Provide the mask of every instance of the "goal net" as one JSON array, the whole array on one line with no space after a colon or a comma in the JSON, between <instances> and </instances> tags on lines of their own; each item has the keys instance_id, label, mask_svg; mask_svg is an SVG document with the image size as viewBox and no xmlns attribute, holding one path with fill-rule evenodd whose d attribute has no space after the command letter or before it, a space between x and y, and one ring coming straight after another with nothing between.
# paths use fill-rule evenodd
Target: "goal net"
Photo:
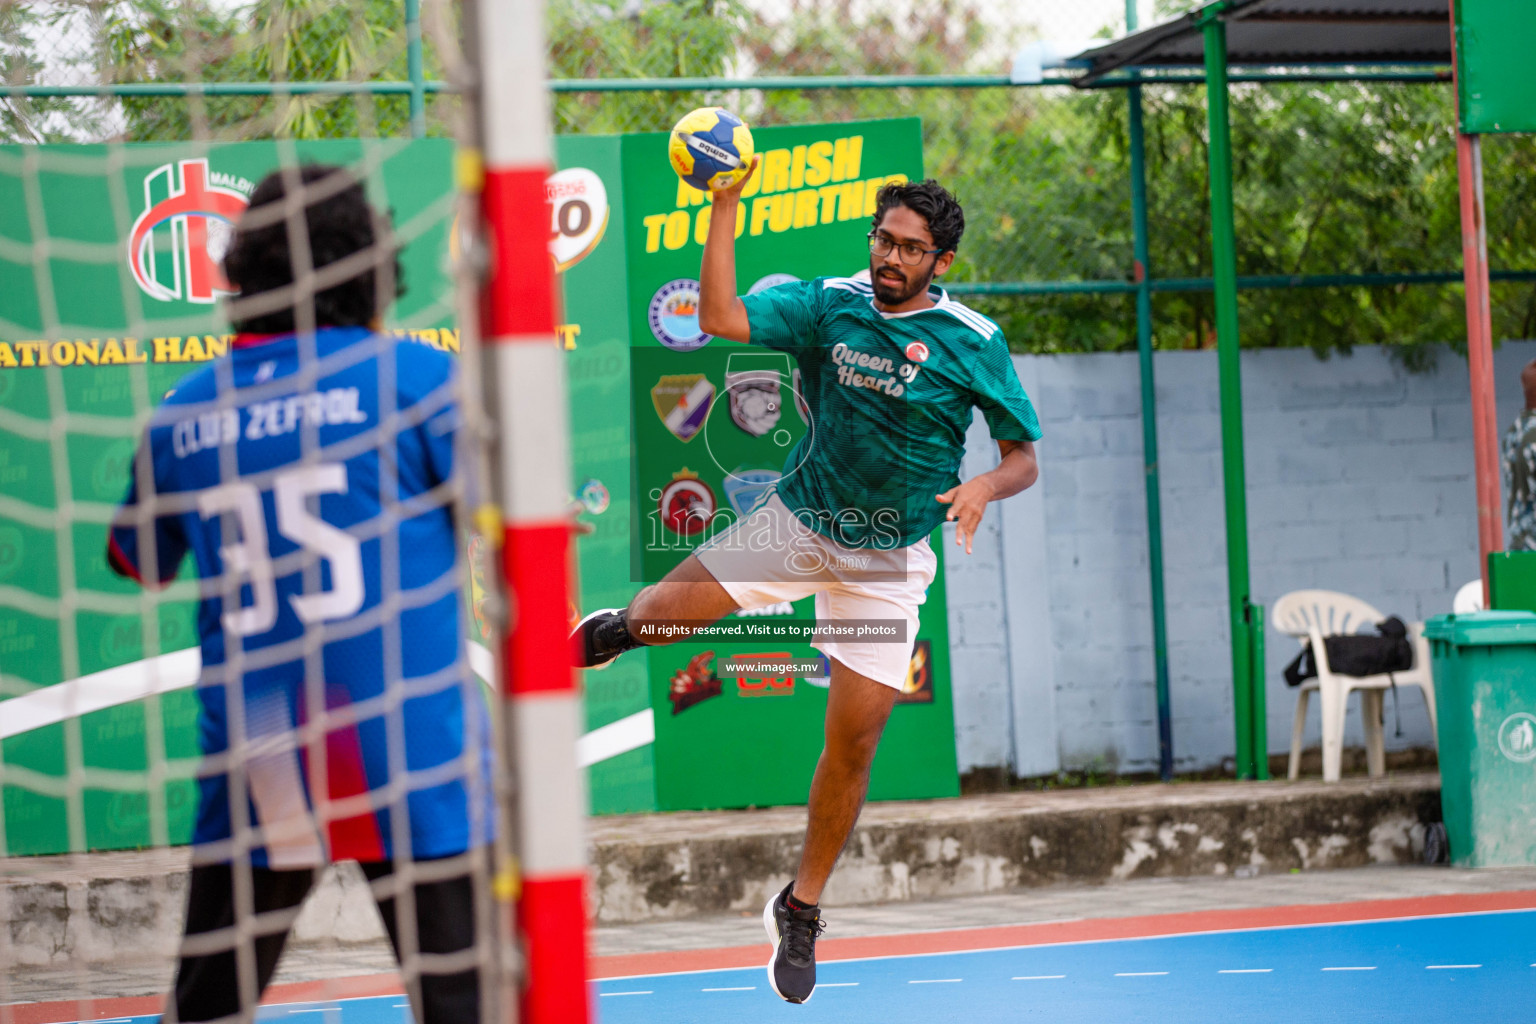
<instances>
[{"instance_id":1,"label":"goal net","mask_svg":"<svg viewBox=\"0 0 1536 1024\"><path fill-rule=\"evenodd\" d=\"M49 87L0 96L0 913L0 1024L123 1018L165 1012L167 1020L249 1019L260 998L332 1014L363 1003L390 1021L513 1020L517 981L508 907L516 891L501 729L498 527L485 537L471 529L489 486L476 360L475 267L465 258L479 219L473 176L455 176L456 143L470 131L448 86L460 61L457 16L447 5L354 0L328 5L111 0L96 5L0 3L0 63L10 84Z\"/></svg>"}]
</instances>

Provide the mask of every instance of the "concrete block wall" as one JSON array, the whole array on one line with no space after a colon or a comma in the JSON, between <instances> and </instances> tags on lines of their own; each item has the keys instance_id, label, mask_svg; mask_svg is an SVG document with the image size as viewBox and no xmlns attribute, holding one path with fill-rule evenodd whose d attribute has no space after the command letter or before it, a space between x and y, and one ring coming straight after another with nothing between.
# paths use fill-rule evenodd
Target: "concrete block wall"
<instances>
[{"instance_id":1,"label":"concrete block wall","mask_svg":"<svg viewBox=\"0 0 1536 1024\"><path fill-rule=\"evenodd\" d=\"M996 507L969 557L947 548L957 739L962 769L1007 765L1023 776L1079 767L1129 772L1155 770L1158 757L1138 366L1134 353L1015 357L1043 422L1038 488ZM1265 606L1292 589L1315 587L1352 592L1387 613L1415 621L1448 611L1455 589L1478 574L1469 392L1465 360L1444 348L1429 373L1409 373L1382 347L1361 347L1323 361L1307 350L1258 350L1242 355L1252 593ZM1215 352L1160 352L1155 359L1174 749L1178 771L1215 767L1231 756L1233 745L1219 406ZM1295 698L1280 676L1297 647L1271 630L1267 636L1266 685L1270 752L1287 750ZM1495 359L1501 433L1522 407L1518 370L1536 354L1536 342L1504 343ZM1388 698L1388 749L1434 745L1420 694L1400 691L1401 735ZM991 468L998 457L979 418L971 431L963 477ZM1362 744L1357 707L1351 705L1345 744ZM1319 742L1316 710L1308 726L1308 745Z\"/></svg>"}]
</instances>

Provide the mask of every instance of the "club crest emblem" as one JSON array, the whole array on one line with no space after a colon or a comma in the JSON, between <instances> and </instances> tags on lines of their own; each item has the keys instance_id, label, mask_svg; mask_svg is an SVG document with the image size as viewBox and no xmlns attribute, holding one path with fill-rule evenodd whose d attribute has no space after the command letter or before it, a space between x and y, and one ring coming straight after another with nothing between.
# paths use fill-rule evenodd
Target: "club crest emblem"
<instances>
[{"instance_id":1,"label":"club crest emblem","mask_svg":"<svg viewBox=\"0 0 1536 1024\"><path fill-rule=\"evenodd\" d=\"M778 424L782 411L781 380L778 370L769 369L755 369L725 374L725 384L730 403L730 414L734 423L748 434L757 437L765 435Z\"/></svg>"},{"instance_id":2,"label":"club crest emblem","mask_svg":"<svg viewBox=\"0 0 1536 1024\"><path fill-rule=\"evenodd\" d=\"M771 490L776 486L782 475L779 471L768 469L739 469L727 475L722 486L729 503L738 515L744 515L751 509Z\"/></svg>"},{"instance_id":3,"label":"club crest emblem","mask_svg":"<svg viewBox=\"0 0 1536 1024\"><path fill-rule=\"evenodd\" d=\"M714 385L702 374L663 375L650 391L657 414L667 428L683 442L688 442L702 429L708 418L715 394Z\"/></svg>"},{"instance_id":4,"label":"club crest emblem","mask_svg":"<svg viewBox=\"0 0 1536 1024\"><path fill-rule=\"evenodd\" d=\"M648 320L653 334L660 344L675 351L685 352L703 348L713 337L700 331L698 319L699 283L692 279L676 279L665 284L655 293L649 305Z\"/></svg>"},{"instance_id":5,"label":"club crest emblem","mask_svg":"<svg viewBox=\"0 0 1536 1024\"><path fill-rule=\"evenodd\" d=\"M913 341L906 346L905 351L906 358L912 362L923 363L930 357L930 351L927 345L920 341Z\"/></svg>"},{"instance_id":6,"label":"club crest emblem","mask_svg":"<svg viewBox=\"0 0 1536 1024\"><path fill-rule=\"evenodd\" d=\"M663 523L673 532L682 536L694 536L703 531L713 517L716 509L716 499L710 488L685 467L673 477L672 482L661 491L658 507Z\"/></svg>"}]
</instances>

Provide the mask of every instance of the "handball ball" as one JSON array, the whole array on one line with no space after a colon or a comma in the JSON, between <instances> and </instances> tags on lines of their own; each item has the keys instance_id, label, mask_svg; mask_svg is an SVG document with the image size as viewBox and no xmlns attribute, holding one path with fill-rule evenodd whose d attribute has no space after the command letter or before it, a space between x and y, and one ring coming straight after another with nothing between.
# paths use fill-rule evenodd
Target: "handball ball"
<instances>
[{"instance_id":1,"label":"handball ball","mask_svg":"<svg viewBox=\"0 0 1536 1024\"><path fill-rule=\"evenodd\" d=\"M693 110L676 123L669 141L669 156L672 167L687 184L702 191L711 192L727 188L741 180L749 172L754 152L752 136L749 128L739 117L719 107L707 107Z\"/></svg>"}]
</instances>

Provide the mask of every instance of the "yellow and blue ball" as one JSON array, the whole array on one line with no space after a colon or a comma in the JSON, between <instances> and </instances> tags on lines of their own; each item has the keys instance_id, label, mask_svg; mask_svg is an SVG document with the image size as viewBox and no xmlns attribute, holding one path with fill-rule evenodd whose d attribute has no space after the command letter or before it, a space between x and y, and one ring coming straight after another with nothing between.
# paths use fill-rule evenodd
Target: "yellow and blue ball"
<instances>
[{"instance_id":1,"label":"yellow and blue ball","mask_svg":"<svg viewBox=\"0 0 1536 1024\"><path fill-rule=\"evenodd\" d=\"M672 167L687 184L702 191L710 192L728 188L746 175L750 168L754 152L751 131L740 118L718 106L693 110L676 123L669 141L669 156Z\"/></svg>"}]
</instances>

